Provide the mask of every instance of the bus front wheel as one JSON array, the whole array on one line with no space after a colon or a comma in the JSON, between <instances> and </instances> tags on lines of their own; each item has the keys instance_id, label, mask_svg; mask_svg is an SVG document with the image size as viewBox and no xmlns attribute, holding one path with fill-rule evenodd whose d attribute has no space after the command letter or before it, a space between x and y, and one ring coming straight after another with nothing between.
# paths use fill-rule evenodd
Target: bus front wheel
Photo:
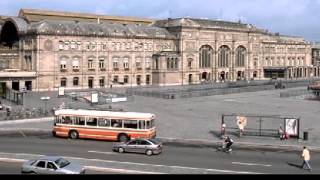
<instances>
[{"instance_id":1,"label":"bus front wheel","mask_svg":"<svg viewBox=\"0 0 320 180\"><path fill-rule=\"evenodd\" d=\"M79 136L77 131L70 131L69 133L69 137L72 139L78 139Z\"/></svg>"},{"instance_id":2,"label":"bus front wheel","mask_svg":"<svg viewBox=\"0 0 320 180\"><path fill-rule=\"evenodd\" d=\"M121 134L118 136L118 140L121 142L126 142L130 139L129 138L126 134Z\"/></svg>"}]
</instances>

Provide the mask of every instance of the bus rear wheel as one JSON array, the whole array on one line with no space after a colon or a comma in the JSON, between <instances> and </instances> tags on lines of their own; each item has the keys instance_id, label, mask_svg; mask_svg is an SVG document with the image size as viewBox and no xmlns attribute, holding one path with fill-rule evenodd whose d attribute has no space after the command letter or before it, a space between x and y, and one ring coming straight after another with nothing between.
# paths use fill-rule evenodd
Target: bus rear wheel
<instances>
[{"instance_id":1,"label":"bus rear wheel","mask_svg":"<svg viewBox=\"0 0 320 180\"><path fill-rule=\"evenodd\" d=\"M74 131L70 131L69 133L69 137L72 139L78 139L79 135L78 136L78 132L73 130Z\"/></svg>"},{"instance_id":2,"label":"bus rear wheel","mask_svg":"<svg viewBox=\"0 0 320 180\"><path fill-rule=\"evenodd\" d=\"M126 134L120 134L118 137L118 141L122 142L126 142L130 139L129 138Z\"/></svg>"}]
</instances>

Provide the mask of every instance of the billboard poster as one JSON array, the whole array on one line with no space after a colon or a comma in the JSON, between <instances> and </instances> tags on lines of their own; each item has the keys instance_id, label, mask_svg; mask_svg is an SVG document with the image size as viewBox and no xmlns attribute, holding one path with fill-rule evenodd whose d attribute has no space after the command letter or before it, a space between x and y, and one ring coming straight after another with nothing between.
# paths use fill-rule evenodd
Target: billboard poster
<instances>
[{"instance_id":1,"label":"billboard poster","mask_svg":"<svg viewBox=\"0 0 320 180\"><path fill-rule=\"evenodd\" d=\"M298 119L285 119L285 131L288 135L293 136L298 136Z\"/></svg>"},{"instance_id":2,"label":"billboard poster","mask_svg":"<svg viewBox=\"0 0 320 180\"><path fill-rule=\"evenodd\" d=\"M98 94L99 93L95 92L91 94L91 103L98 103Z\"/></svg>"},{"instance_id":3,"label":"billboard poster","mask_svg":"<svg viewBox=\"0 0 320 180\"><path fill-rule=\"evenodd\" d=\"M63 87L59 87L58 90L58 95L60 96L64 96L65 94L65 88Z\"/></svg>"}]
</instances>

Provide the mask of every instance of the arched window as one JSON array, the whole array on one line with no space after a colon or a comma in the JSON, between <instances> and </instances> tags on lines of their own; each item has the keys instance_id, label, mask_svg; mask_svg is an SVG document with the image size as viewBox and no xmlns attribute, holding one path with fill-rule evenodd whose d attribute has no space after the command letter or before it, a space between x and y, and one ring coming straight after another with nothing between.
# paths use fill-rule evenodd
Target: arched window
<instances>
[{"instance_id":1,"label":"arched window","mask_svg":"<svg viewBox=\"0 0 320 180\"><path fill-rule=\"evenodd\" d=\"M239 46L236 50L236 61L235 66L238 67L243 67L245 66L246 50L243 46Z\"/></svg>"},{"instance_id":2,"label":"arched window","mask_svg":"<svg viewBox=\"0 0 320 180\"><path fill-rule=\"evenodd\" d=\"M219 67L228 67L229 65L230 52L230 48L227 46L221 46L219 49L218 64Z\"/></svg>"},{"instance_id":3,"label":"arched window","mask_svg":"<svg viewBox=\"0 0 320 180\"><path fill-rule=\"evenodd\" d=\"M213 55L213 50L210 45L205 45L200 48L199 61L199 67L202 68L210 68L211 66L212 59Z\"/></svg>"}]
</instances>

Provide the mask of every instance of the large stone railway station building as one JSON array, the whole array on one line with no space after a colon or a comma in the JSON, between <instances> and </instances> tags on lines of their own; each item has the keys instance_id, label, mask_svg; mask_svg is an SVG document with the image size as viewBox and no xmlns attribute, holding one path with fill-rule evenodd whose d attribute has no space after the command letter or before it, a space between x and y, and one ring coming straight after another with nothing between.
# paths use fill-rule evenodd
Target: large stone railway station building
<instances>
[{"instance_id":1,"label":"large stone railway station building","mask_svg":"<svg viewBox=\"0 0 320 180\"><path fill-rule=\"evenodd\" d=\"M180 18L159 20L130 17L123 17L26 9L21 9L17 17L0 17L0 91L7 89L19 90L23 88L34 91L45 91L56 90L60 87L67 89L81 89L119 87L148 86L164 86L198 84L205 82L213 82L220 83L244 80L264 80L274 78L295 79L316 77L320 76L320 68L312 63L312 49L311 44L302 38L281 35L277 33L272 33L249 24L204 19Z\"/></svg>"}]
</instances>

